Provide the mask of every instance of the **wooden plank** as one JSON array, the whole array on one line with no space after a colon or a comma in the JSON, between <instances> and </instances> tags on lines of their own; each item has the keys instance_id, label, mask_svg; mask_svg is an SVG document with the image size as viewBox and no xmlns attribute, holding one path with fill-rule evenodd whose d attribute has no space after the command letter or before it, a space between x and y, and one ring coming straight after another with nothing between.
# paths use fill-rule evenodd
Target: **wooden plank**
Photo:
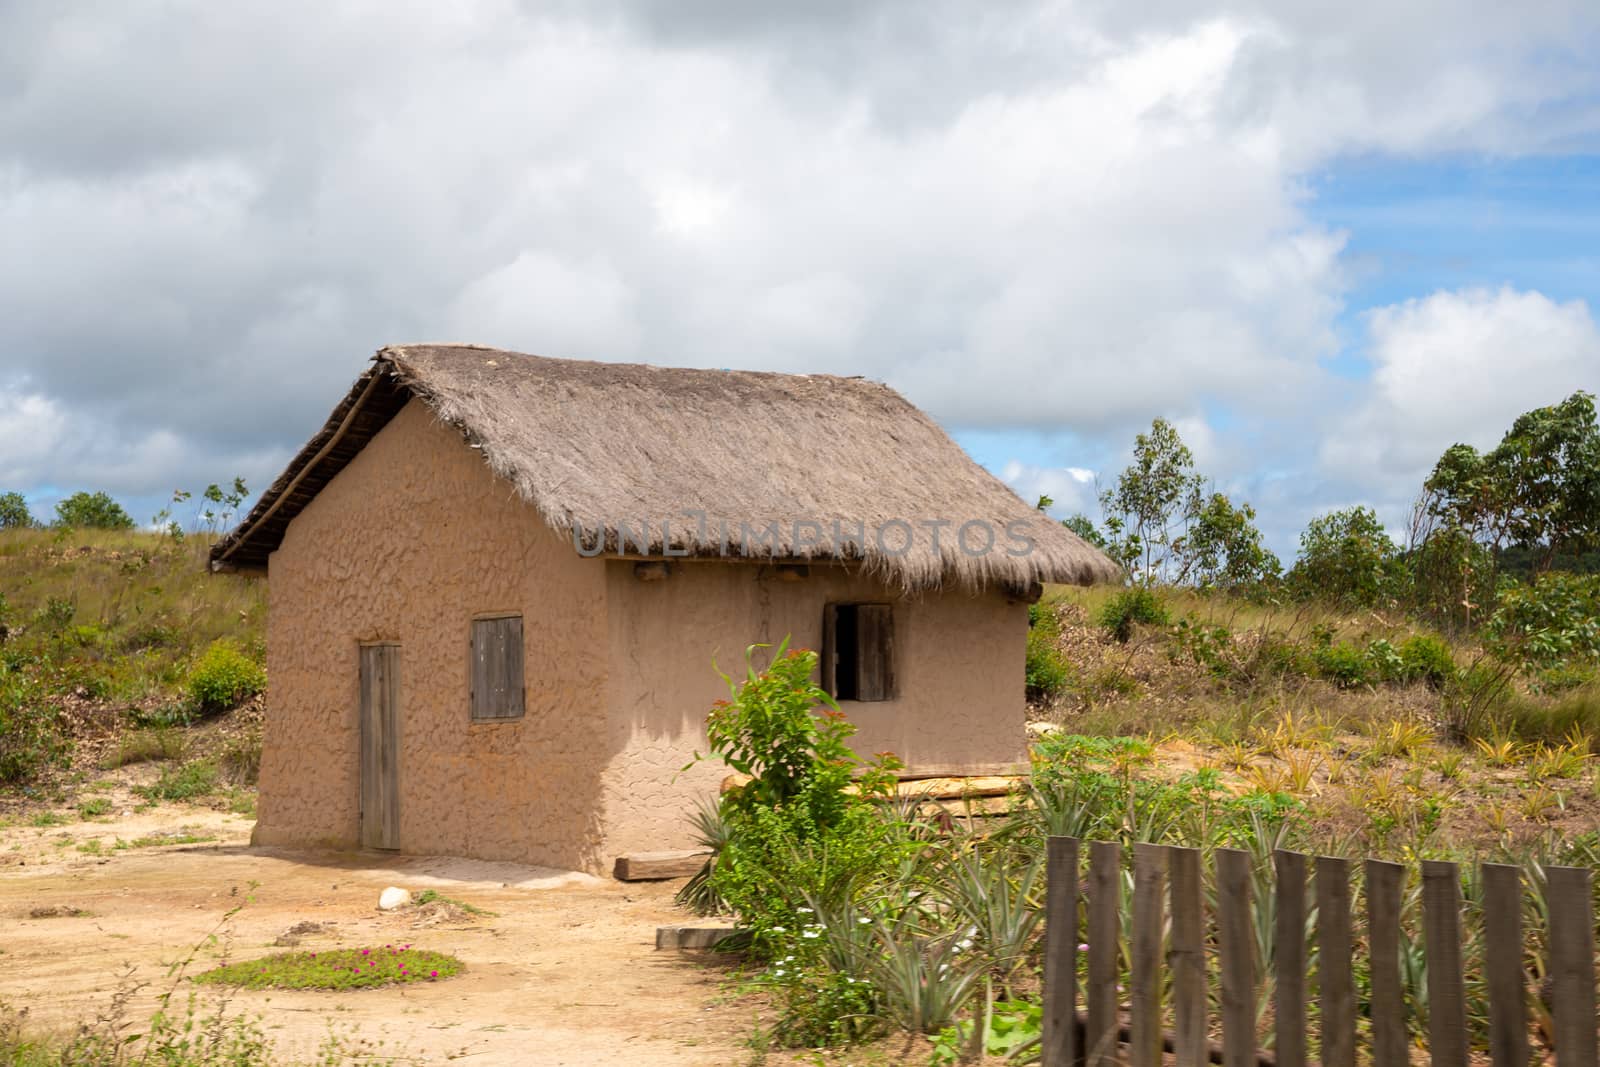
<instances>
[{"instance_id":1,"label":"wooden plank","mask_svg":"<svg viewBox=\"0 0 1600 1067\"><path fill-rule=\"evenodd\" d=\"M1161 956L1164 924L1163 893L1165 886L1166 852L1162 846L1145 843L1134 844L1133 932L1130 953L1131 1033L1128 1063L1133 1067L1161 1067L1163 1030L1161 990Z\"/></svg>"},{"instance_id":2,"label":"wooden plank","mask_svg":"<svg viewBox=\"0 0 1600 1067\"><path fill-rule=\"evenodd\" d=\"M503 677L504 699L505 718L521 718L524 714L525 681L524 659L523 620L520 615L501 619L502 628L504 673Z\"/></svg>"},{"instance_id":3,"label":"wooden plank","mask_svg":"<svg viewBox=\"0 0 1600 1067\"><path fill-rule=\"evenodd\" d=\"M1468 1050L1462 965L1459 872L1456 864L1439 861L1424 861L1422 865L1423 893L1423 922L1428 981L1429 1043L1432 1067L1466 1067Z\"/></svg>"},{"instance_id":4,"label":"wooden plank","mask_svg":"<svg viewBox=\"0 0 1600 1067\"><path fill-rule=\"evenodd\" d=\"M1207 986L1201 855L1199 849L1172 847L1168 854L1172 919L1169 969L1172 975L1172 996L1174 1008L1174 1044L1175 1067L1202 1067L1209 1062L1209 1044L1207 1036Z\"/></svg>"},{"instance_id":5,"label":"wooden plank","mask_svg":"<svg viewBox=\"0 0 1600 1067\"><path fill-rule=\"evenodd\" d=\"M399 848L399 646L392 644L369 644L359 648L359 682L361 841L363 847L386 849Z\"/></svg>"},{"instance_id":6,"label":"wooden plank","mask_svg":"<svg viewBox=\"0 0 1600 1067\"><path fill-rule=\"evenodd\" d=\"M1251 871L1249 853L1234 849L1218 849L1215 854L1221 991L1221 1010L1225 1067L1252 1067L1255 1062L1255 947L1251 919Z\"/></svg>"},{"instance_id":7,"label":"wooden plank","mask_svg":"<svg viewBox=\"0 0 1600 1067\"><path fill-rule=\"evenodd\" d=\"M1352 942L1349 873L1349 861L1341 858L1316 857L1316 880L1319 1003L1321 1022L1321 1060L1323 1067L1355 1067L1355 1022L1356 1008L1352 975Z\"/></svg>"},{"instance_id":8,"label":"wooden plank","mask_svg":"<svg viewBox=\"0 0 1600 1067\"><path fill-rule=\"evenodd\" d=\"M1274 853L1276 887L1274 954L1275 986L1274 1007L1277 1067L1305 1067L1307 1002L1305 985L1307 972L1306 945L1306 857L1301 853L1279 850Z\"/></svg>"},{"instance_id":9,"label":"wooden plank","mask_svg":"<svg viewBox=\"0 0 1600 1067\"><path fill-rule=\"evenodd\" d=\"M1371 984L1372 1060L1376 1067L1404 1067L1409 1057L1405 1010L1400 971L1400 919L1405 870L1398 864L1377 860L1367 860L1365 867L1366 897Z\"/></svg>"},{"instance_id":10,"label":"wooden plank","mask_svg":"<svg viewBox=\"0 0 1600 1067\"><path fill-rule=\"evenodd\" d=\"M382 839L381 826L382 793L379 769L380 727L377 721L378 710L377 659L375 646L362 646L359 650L359 675L360 817L360 840L363 848L380 848Z\"/></svg>"},{"instance_id":11,"label":"wooden plank","mask_svg":"<svg viewBox=\"0 0 1600 1067\"><path fill-rule=\"evenodd\" d=\"M738 932L734 926L710 926L702 927L680 926L657 927L655 946L657 950L713 950L719 942Z\"/></svg>"},{"instance_id":12,"label":"wooden plank","mask_svg":"<svg viewBox=\"0 0 1600 1067\"><path fill-rule=\"evenodd\" d=\"M382 663L380 687L382 692L379 720L382 725L381 763L379 771L382 784L381 848L394 850L400 847L399 825L400 807L400 651L399 645L381 645L379 658Z\"/></svg>"},{"instance_id":13,"label":"wooden plank","mask_svg":"<svg viewBox=\"0 0 1600 1067\"><path fill-rule=\"evenodd\" d=\"M1530 1055L1526 998L1527 994L1522 934L1522 894L1519 868L1513 865L1482 864L1485 953L1484 966L1489 997L1490 1053L1494 1067L1527 1067Z\"/></svg>"},{"instance_id":14,"label":"wooden plank","mask_svg":"<svg viewBox=\"0 0 1600 1067\"><path fill-rule=\"evenodd\" d=\"M857 701L880 701L889 699L892 689L891 670L893 643L892 620L892 607L885 604L861 604L856 607L857 622L858 674Z\"/></svg>"},{"instance_id":15,"label":"wooden plank","mask_svg":"<svg viewBox=\"0 0 1600 1067\"><path fill-rule=\"evenodd\" d=\"M1117 1061L1117 987L1120 922L1120 846L1113 842L1092 842L1090 852L1088 963L1086 996L1087 1024L1085 1035L1085 1061L1096 1067L1113 1067Z\"/></svg>"},{"instance_id":16,"label":"wooden plank","mask_svg":"<svg viewBox=\"0 0 1600 1067\"><path fill-rule=\"evenodd\" d=\"M1075 838L1052 836L1046 842L1047 877L1045 947L1041 1052L1041 1067L1073 1067L1081 1061L1081 1050L1077 1048L1077 948L1079 933L1078 895L1079 843Z\"/></svg>"},{"instance_id":17,"label":"wooden plank","mask_svg":"<svg viewBox=\"0 0 1600 1067\"><path fill-rule=\"evenodd\" d=\"M621 881L636 881L659 880L689 877L699 872L711 854L709 850L676 850L659 852L637 853L619 856L614 860L613 877Z\"/></svg>"},{"instance_id":18,"label":"wooden plank","mask_svg":"<svg viewBox=\"0 0 1600 1067\"><path fill-rule=\"evenodd\" d=\"M1589 868L1546 867L1549 915L1550 969L1556 1067L1594 1067L1600 1057L1597 1052L1594 919L1592 915L1592 872Z\"/></svg>"}]
</instances>

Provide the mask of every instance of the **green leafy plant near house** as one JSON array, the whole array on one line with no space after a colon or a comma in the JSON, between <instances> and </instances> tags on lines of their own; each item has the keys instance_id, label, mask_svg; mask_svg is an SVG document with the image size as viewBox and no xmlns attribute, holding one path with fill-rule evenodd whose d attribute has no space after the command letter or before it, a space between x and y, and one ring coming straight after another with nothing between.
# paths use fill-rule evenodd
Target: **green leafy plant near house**
<instances>
[{"instance_id":1,"label":"green leafy plant near house","mask_svg":"<svg viewBox=\"0 0 1600 1067\"><path fill-rule=\"evenodd\" d=\"M196 711L202 714L209 714L231 709L245 700L262 692L266 686L265 670L229 640L221 639L210 645L189 673L187 685L189 695Z\"/></svg>"}]
</instances>

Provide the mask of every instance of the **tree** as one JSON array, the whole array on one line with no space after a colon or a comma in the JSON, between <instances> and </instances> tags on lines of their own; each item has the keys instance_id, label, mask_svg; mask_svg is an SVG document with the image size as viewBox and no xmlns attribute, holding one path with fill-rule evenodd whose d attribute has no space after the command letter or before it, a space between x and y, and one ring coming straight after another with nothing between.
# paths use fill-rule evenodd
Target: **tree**
<instances>
[{"instance_id":1,"label":"tree","mask_svg":"<svg viewBox=\"0 0 1600 1067\"><path fill-rule=\"evenodd\" d=\"M1132 463L1119 475L1115 488L1102 494L1101 504L1106 517L1108 554L1136 573L1145 584L1152 584L1165 572L1187 525L1200 510L1203 479L1195 472L1192 454L1171 424L1159 417L1153 421L1150 431L1136 436Z\"/></svg>"},{"instance_id":2,"label":"tree","mask_svg":"<svg viewBox=\"0 0 1600 1067\"><path fill-rule=\"evenodd\" d=\"M1339 510L1312 520L1300 538L1300 554L1287 579L1300 596L1320 596L1355 606L1370 607L1396 595L1403 572L1398 547L1383 528L1372 509L1358 506Z\"/></svg>"},{"instance_id":3,"label":"tree","mask_svg":"<svg viewBox=\"0 0 1600 1067\"><path fill-rule=\"evenodd\" d=\"M0 529L14 529L31 527L34 523L22 493L11 491L0 494Z\"/></svg>"},{"instance_id":4,"label":"tree","mask_svg":"<svg viewBox=\"0 0 1600 1067\"><path fill-rule=\"evenodd\" d=\"M1062 525L1088 543L1103 549L1107 547L1106 538L1088 517L1081 513L1077 513L1061 521Z\"/></svg>"},{"instance_id":5,"label":"tree","mask_svg":"<svg viewBox=\"0 0 1600 1067\"><path fill-rule=\"evenodd\" d=\"M91 493L80 491L57 503L55 526L64 528L129 529L134 526L133 520L116 501L104 492Z\"/></svg>"},{"instance_id":6,"label":"tree","mask_svg":"<svg viewBox=\"0 0 1600 1067\"><path fill-rule=\"evenodd\" d=\"M1557 405L1536 409L1518 417L1499 445L1484 460L1507 535L1513 543L1538 550L1538 571L1548 570L1557 550L1580 551L1600 543L1600 436L1593 395L1579 391Z\"/></svg>"},{"instance_id":7,"label":"tree","mask_svg":"<svg viewBox=\"0 0 1600 1067\"><path fill-rule=\"evenodd\" d=\"M1255 510L1247 502L1235 507L1225 494L1214 491L1197 511L1187 534L1176 547L1179 564L1178 581L1191 581L1202 587L1231 588L1256 584L1278 577L1282 566L1275 554L1265 547L1262 534L1255 524Z\"/></svg>"}]
</instances>

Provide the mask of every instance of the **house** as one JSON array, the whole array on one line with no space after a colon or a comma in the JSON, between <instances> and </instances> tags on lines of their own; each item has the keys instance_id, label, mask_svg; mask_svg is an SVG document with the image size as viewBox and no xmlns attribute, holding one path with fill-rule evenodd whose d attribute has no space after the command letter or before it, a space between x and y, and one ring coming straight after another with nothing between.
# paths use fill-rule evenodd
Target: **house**
<instances>
[{"instance_id":1,"label":"house","mask_svg":"<svg viewBox=\"0 0 1600 1067\"><path fill-rule=\"evenodd\" d=\"M1118 576L1106 557L1027 505L964 454L934 422L885 385L859 379L563 361L462 344L386 347L238 527L211 550L213 568L269 574L268 703L255 840L263 844L394 849L604 870L618 854L691 845L685 814L697 797L713 794L725 769L713 760L683 769L704 746L703 715L727 691L715 668L741 670L746 645L784 639L823 652L823 680L858 727L859 752L894 751L915 774L998 773L1023 761L1025 609L1046 582L1086 583Z\"/></svg>"}]
</instances>

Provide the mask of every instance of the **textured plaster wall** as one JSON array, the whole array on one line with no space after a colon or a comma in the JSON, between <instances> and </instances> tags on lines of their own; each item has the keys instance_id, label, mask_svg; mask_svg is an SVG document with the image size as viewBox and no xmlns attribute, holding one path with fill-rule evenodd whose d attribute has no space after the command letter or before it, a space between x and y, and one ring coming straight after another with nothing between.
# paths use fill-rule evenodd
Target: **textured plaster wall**
<instances>
[{"instance_id":1,"label":"textured plaster wall","mask_svg":"<svg viewBox=\"0 0 1600 1067\"><path fill-rule=\"evenodd\" d=\"M712 701L728 694L711 661L738 677L745 646L755 641L777 641L790 634L795 647L820 648L823 611L826 602L887 601L895 604L897 697L890 701L841 705L860 729L854 745L862 755L891 750L911 767L983 769L1025 758L1024 653L1027 623L1024 605L1008 603L1001 594L937 594L900 600L869 579L840 568L812 566L809 578L794 582L778 581L770 567L723 562L675 563L668 579L646 582L636 579L630 561L607 562L609 635L612 652L612 703L604 749L616 753L604 777L603 792L610 855L691 846L684 818L696 795L713 795L728 769L712 760L679 774L696 749L704 751L703 719Z\"/></svg>"},{"instance_id":2,"label":"textured plaster wall","mask_svg":"<svg viewBox=\"0 0 1600 1067\"><path fill-rule=\"evenodd\" d=\"M861 729L855 745L863 755L890 749L912 766L978 770L1022 759L1024 752L1023 660L1027 611L996 593L901 599L846 569L816 566L805 581L780 582L770 567L724 562L682 563L664 581L639 581L632 562L583 559L487 469L479 454L413 400L294 521L269 565L268 704L256 840L260 843L354 847L359 839L358 647L365 640L401 644L400 842L402 851L507 859L605 872L616 854L691 846L685 815L696 795L713 795L727 768L711 760L679 773L704 743L703 715L726 690L711 661L737 674L746 644L792 636L796 646L820 647L823 608L827 602L890 601L895 604L897 698L843 706ZM524 615L526 716L518 722L471 724L468 709L468 640L473 616L518 611Z\"/></svg>"},{"instance_id":3,"label":"textured plaster wall","mask_svg":"<svg viewBox=\"0 0 1600 1067\"><path fill-rule=\"evenodd\" d=\"M579 556L485 467L480 455L414 399L294 521L269 564L268 662L270 683L256 839L261 843L355 846L359 828L358 646L362 641L387 640L401 643L400 843L403 852L451 854L598 869L606 860L601 821L604 770L619 754L607 750L606 564ZM522 721L471 724L468 706L468 643L474 615L517 611L524 615L527 710Z\"/></svg>"}]
</instances>

